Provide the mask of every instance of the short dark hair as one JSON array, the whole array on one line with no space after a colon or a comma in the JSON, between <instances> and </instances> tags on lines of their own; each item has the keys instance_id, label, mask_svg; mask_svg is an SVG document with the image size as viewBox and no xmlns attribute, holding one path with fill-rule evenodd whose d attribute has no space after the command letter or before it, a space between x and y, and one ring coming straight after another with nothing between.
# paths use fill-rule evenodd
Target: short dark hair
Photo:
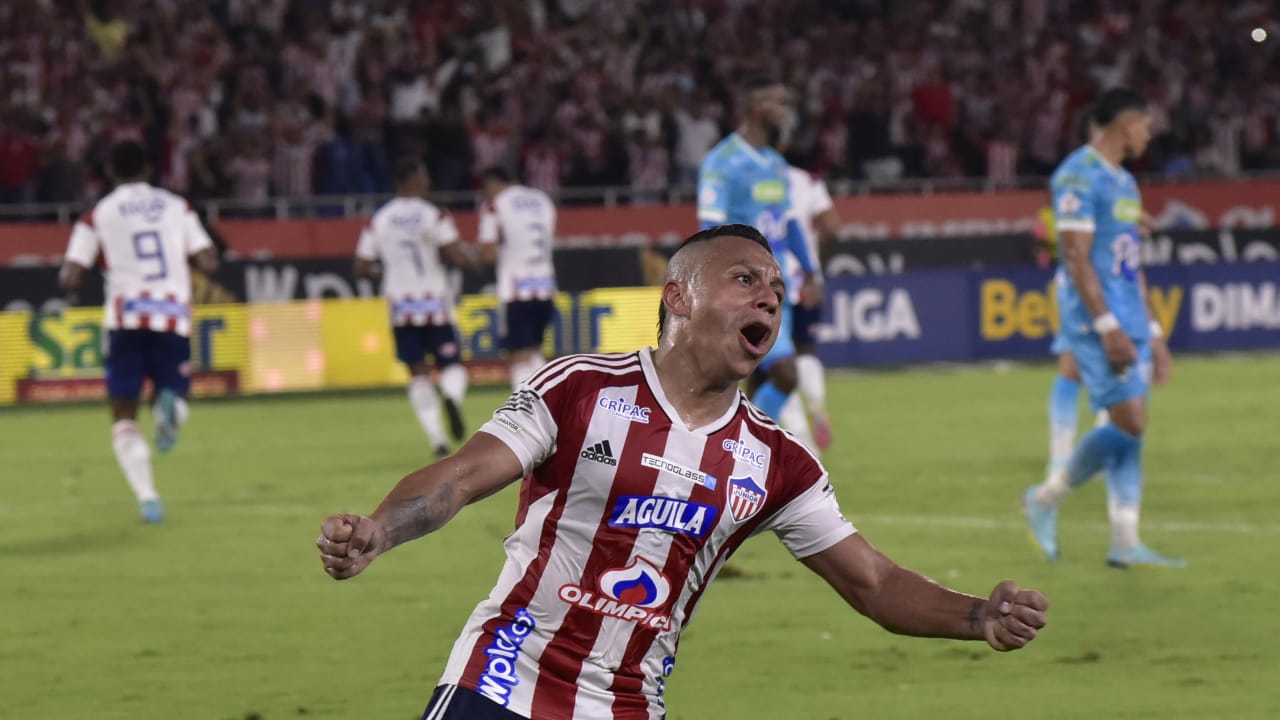
<instances>
[{"instance_id":1,"label":"short dark hair","mask_svg":"<svg viewBox=\"0 0 1280 720\"><path fill-rule=\"evenodd\" d=\"M738 91L740 98L744 100L748 98L750 94L758 90L782 84L782 82L774 75L767 73L755 73L743 77L738 84Z\"/></svg>"},{"instance_id":2,"label":"short dark hair","mask_svg":"<svg viewBox=\"0 0 1280 720\"><path fill-rule=\"evenodd\" d=\"M1099 127L1106 127L1116 120L1123 113L1129 111L1145 111L1147 107L1147 101L1141 94L1127 87L1116 87L1105 91L1095 102L1093 108L1093 121Z\"/></svg>"},{"instance_id":3,"label":"short dark hair","mask_svg":"<svg viewBox=\"0 0 1280 720\"><path fill-rule=\"evenodd\" d=\"M138 142L133 140L124 140L112 146L109 157L109 165L113 176L118 180L131 179L140 177L147 173L149 165L146 149Z\"/></svg>"},{"instance_id":4,"label":"short dark hair","mask_svg":"<svg viewBox=\"0 0 1280 720\"><path fill-rule=\"evenodd\" d=\"M671 257L669 263L686 248L693 245L720 237L738 237L746 239L760 246L772 254L772 249L768 241L759 230L754 227L743 224L727 224L707 228L696 233L685 240ZM664 330L667 313L664 302L660 298L657 327L659 341Z\"/></svg>"},{"instance_id":5,"label":"short dark hair","mask_svg":"<svg viewBox=\"0 0 1280 720\"><path fill-rule=\"evenodd\" d=\"M484 168L481 172L481 176L482 182L492 181L496 181L504 183L509 183L513 182L512 174L504 167L495 165Z\"/></svg>"},{"instance_id":6,"label":"short dark hair","mask_svg":"<svg viewBox=\"0 0 1280 720\"><path fill-rule=\"evenodd\" d=\"M398 158L393 169L393 178L396 185L398 186L402 185L418 172L424 169L424 165L420 158L412 156L403 156Z\"/></svg>"}]
</instances>

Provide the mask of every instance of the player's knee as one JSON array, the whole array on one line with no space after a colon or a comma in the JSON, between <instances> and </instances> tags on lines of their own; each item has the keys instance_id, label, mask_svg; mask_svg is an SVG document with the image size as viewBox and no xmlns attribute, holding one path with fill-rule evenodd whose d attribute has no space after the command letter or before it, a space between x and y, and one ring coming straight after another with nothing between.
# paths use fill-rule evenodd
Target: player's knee
<instances>
[{"instance_id":1,"label":"player's knee","mask_svg":"<svg viewBox=\"0 0 1280 720\"><path fill-rule=\"evenodd\" d=\"M1146 419L1145 407L1139 403L1130 401L1111 408L1109 413L1111 421L1117 428L1132 436L1140 436L1145 433Z\"/></svg>"}]
</instances>

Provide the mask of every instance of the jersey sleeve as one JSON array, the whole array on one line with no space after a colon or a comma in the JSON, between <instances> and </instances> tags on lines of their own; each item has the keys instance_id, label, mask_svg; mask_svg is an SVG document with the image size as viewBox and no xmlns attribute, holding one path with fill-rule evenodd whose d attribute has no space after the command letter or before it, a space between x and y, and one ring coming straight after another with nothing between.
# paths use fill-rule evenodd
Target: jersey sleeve
<instances>
[{"instance_id":1,"label":"jersey sleeve","mask_svg":"<svg viewBox=\"0 0 1280 720\"><path fill-rule=\"evenodd\" d=\"M360 259L372 262L378 260L379 256L377 246L374 230L372 224L368 224L362 230L356 248L356 257Z\"/></svg>"},{"instance_id":2,"label":"jersey sleeve","mask_svg":"<svg viewBox=\"0 0 1280 720\"><path fill-rule=\"evenodd\" d=\"M504 443L518 458L526 475L531 472L555 452L558 425L549 406L542 395L522 383L508 399L479 430L495 437Z\"/></svg>"},{"instance_id":3,"label":"jersey sleeve","mask_svg":"<svg viewBox=\"0 0 1280 720\"><path fill-rule=\"evenodd\" d=\"M214 247L212 240L194 211L189 208L184 211L182 222L183 228L183 238L184 248L187 255L193 255L206 249Z\"/></svg>"},{"instance_id":4,"label":"jersey sleeve","mask_svg":"<svg viewBox=\"0 0 1280 720\"><path fill-rule=\"evenodd\" d=\"M86 268L90 268L94 266L101 248L101 240L96 230L93 226L92 213L88 213L75 223L64 259L69 262L73 262Z\"/></svg>"},{"instance_id":5,"label":"jersey sleeve","mask_svg":"<svg viewBox=\"0 0 1280 720\"><path fill-rule=\"evenodd\" d=\"M825 182L816 178L811 180L811 184L809 196L809 212L810 216L815 218L825 212L834 209L834 203Z\"/></svg>"},{"instance_id":6,"label":"jersey sleeve","mask_svg":"<svg viewBox=\"0 0 1280 720\"><path fill-rule=\"evenodd\" d=\"M823 551L856 532L856 528L845 518L841 512L827 474L823 472L809 487L780 510L768 523L768 529L772 529L783 544L796 559L801 559Z\"/></svg>"},{"instance_id":7,"label":"jersey sleeve","mask_svg":"<svg viewBox=\"0 0 1280 720\"><path fill-rule=\"evenodd\" d=\"M459 240L460 234L453 219L452 215L446 212L440 212L436 222L431 225L427 232L427 239L429 244L438 247L446 246Z\"/></svg>"},{"instance_id":8,"label":"jersey sleeve","mask_svg":"<svg viewBox=\"0 0 1280 720\"><path fill-rule=\"evenodd\" d=\"M712 156L707 156L700 167L697 186L697 215L699 226L702 229L726 223L728 219L728 206L729 196L726 175L723 169Z\"/></svg>"},{"instance_id":9,"label":"jersey sleeve","mask_svg":"<svg viewBox=\"0 0 1280 720\"><path fill-rule=\"evenodd\" d=\"M1092 179L1078 168L1065 167L1053 176L1051 187L1056 233L1067 231L1091 232L1095 230L1095 212L1094 191Z\"/></svg>"},{"instance_id":10,"label":"jersey sleeve","mask_svg":"<svg viewBox=\"0 0 1280 720\"><path fill-rule=\"evenodd\" d=\"M500 238L498 219L496 209L492 202L486 202L483 207L480 214L479 221L478 239L480 243L486 243L490 244L497 243Z\"/></svg>"}]
</instances>

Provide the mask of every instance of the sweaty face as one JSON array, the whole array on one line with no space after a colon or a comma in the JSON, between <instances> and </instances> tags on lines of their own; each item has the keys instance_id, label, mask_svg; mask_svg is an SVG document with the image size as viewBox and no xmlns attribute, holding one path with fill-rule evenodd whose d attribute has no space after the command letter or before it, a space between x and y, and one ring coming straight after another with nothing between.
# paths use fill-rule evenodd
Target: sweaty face
<instances>
[{"instance_id":1,"label":"sweaty face","mask_svg":"<svg viewBox=\"0 0 1280 720\"><path fill-rule=\"evenodd\" d=\"M1126 151L1126 156L1131 159L1142 157L1151 139L1151 115L1144 111L1133 110L1125 113L1121 119L1125 131Z\"/></svg>"},{"instance_id":2,"label":"sweaty face","mask_svg":"<svg viewBox=\"0 0 1280 720\"><path fill-rule=\"evenodd\" d=\"M771 348L778 335L780 320L779 312L784 291L782 273L771 251L743 238L721 237L710 241L702 270L691 284L692 300L690 319L692 334L708 353L725 360L731 373L738 379L747 377Z\"/></svg>"}]
</instances>

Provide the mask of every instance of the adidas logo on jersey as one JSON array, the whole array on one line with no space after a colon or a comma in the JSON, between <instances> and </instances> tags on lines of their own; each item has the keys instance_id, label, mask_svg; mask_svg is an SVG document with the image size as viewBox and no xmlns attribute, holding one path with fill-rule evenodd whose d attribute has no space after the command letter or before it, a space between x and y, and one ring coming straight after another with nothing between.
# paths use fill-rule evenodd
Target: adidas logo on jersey
<instances>
[{"instance_id":1,"label":"adidas logo on jersey","mask_svg":"<svg viewBox=\"0 0 1280 720\"><path fill-rule=\"evenodd\" d=\"M590 447L582 451L581 457L585 459L616 467L617 462L612 453L609 441L605 440Z\"/></svg>"}]
</instances>

